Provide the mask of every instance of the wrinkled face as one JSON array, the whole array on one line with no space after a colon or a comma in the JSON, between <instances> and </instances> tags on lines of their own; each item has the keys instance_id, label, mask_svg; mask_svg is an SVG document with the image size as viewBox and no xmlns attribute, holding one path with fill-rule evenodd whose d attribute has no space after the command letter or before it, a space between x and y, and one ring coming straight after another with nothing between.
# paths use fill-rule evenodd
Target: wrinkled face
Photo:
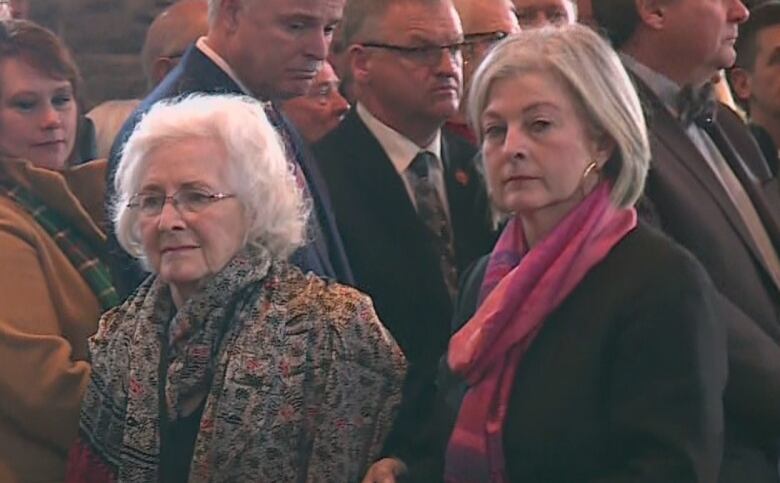
<instances>
[{"instance_id":1,"label":"wrinkled face","mask_svg":"<svg viewBox=\"0 0 780 483\"><path fill-rule=\"evenodd\" d=\"M0 150L4 155L28 160L34 164L49 169L60 170L64 168L75 144L77 125L77 107L71 83L66 80L59 80L46 76L21 59L8 58L0 63Z\"/></svg>"},{"instance_id":2,"label":"wrinkled face","mask_svg":"<svg viewBox=\"0 0 780 483\"><path fill-rule=\"evenodd\" d=\"M481 118L483 138L482 151L487 180L493 202L502 211L549 221L553 225L569 212L595 184L589 175L588 183L583 181L583 175L592 160L602 165L608 156L598 148L568 90L555 76L542 72L523 74L495 82L490 90L487 104Z\"/></svg>"},{"instance_id":3,"label":"wrinkled face","mask_svg":"<svg viewBox=\"0 0 780 483\"><path fill-rule=\"evenodd\" d=\"M577 21L573 5L570 0L512 0L516 8L518 23L522 29L535 28L542 27L548 25L560 26L574 23Z\"/></svg>"},{"instance_id":4,"label":"wrinkled face","mask_svg":"<svg viewBox=\"0 0 780 483\"><path fill-rule=\"evenodd\" d=\"M748 19L748 12L741 0L676 0L668 2L664 15L664 28L667 32L668 45L676 51L672 54L687 66L685 70L694 72L692 77L697 80L706 80L719 70L733 65L736 57L734 46L738 33L738 25Z\"/></svg>"},{"instance_id":5,"label":"wrinkled face","mask_svg":"<svg viewBox=\"0 0 780 483\"><path fill-rule=\"evenodd\" d=\"M292 121L307 142L314 143L337 126L350 106L339 92L339 80L330 64L326 62L306 94L286 101L282 104L283 111Z\"/></svg>"},{"instance_id":6,"label":"wrinkled face","mask_svg":"<svg viewBox=\"0 0 780 483\"><path fill-rule=\"evenodd\" d=\"M235 30L229 62L243 83L256 95L265 99L282 99L305 94L319 71L327 55L334 30L341 18L345 0L245 0L235 18Z\"/></svg>"},{"instance_id":7,"label":"wrinkled face","mask_svg":"<svg viewBox=\"0 0 780 483\"><path fill-rule=\"evenodd\" d=\"M757 48L755 64L750 77L750 107L752 116L759 110L766 117L780 119L780 24L760 30L756 38L756 44Z\"/></svg>"},{"instance_id":8,"label":"wrinkled face","mask_svg":"<svg viewBox=\"0 0 780 483\"><path fill-rule=\"evenodd\" d=\"M144 252L152 269L175 290L186 297L204 281L221 270L236 253L243 247L247 229L242 203L236 198L225 198L208 204L197 212L190 212L168 199L158 215L148 215L138 212L138 227ZM228 169L225 148L213 139L195 138L161 145L148 154L144 171L139 184L139 193L150 193L171 196L183 189L196 189L206 193L234 194L228 181Z\"/></svg>"},{"instance_id":9,"label":"wrinkled face","mask_svg":"<svg viewBox=\"0 0 780 483\"><path fill-rule=\"evenodd\" d=\"M447 2L431 5L405 2L391 4L380 23L382 27L369 42L404 48L424 48L424 51L406 52L385 48L365 48L367 59L367 84L360 88L367 88L380 103L382 108L392 118L413 122L421 119L434 124L443 122L457 112L462 88L462 53L458 48L451 50L436 47L458 45L463 39L460 20L453 6Z\"/></svg>"},{"instance_id":10,"label":"wrinkled face","mask_svg":"<svg viewBox=\"0 0 780 483\"><path fill-rule=\"evenodd\" d=\"M466 45L464 49L464 64L463 68L464 84L468 89L472 75L491 47L497 43L502 36L518 32L519 28L514 8L509 1L498 0L485 2L469 21L468 26L464 20L464 38Z\"/></svg>"}]
</instances>

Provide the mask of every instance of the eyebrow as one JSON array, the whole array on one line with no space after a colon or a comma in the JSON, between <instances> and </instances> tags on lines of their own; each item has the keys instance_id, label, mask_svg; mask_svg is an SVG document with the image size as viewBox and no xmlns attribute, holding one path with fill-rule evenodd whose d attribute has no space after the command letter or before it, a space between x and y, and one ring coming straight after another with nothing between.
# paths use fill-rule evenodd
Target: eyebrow
<instances>
[{"instance_id":1,"label":"eyebrow","mask_svg":"<svg viewBox=\"0 0 780 483\"><path fill-rule=\"evenodd\" d=\"M409 38L410 42L415 43L426 45L443 45L462 42L463 40L463 33L458 34L453 38L446 39L441 44L438 40L432 39L428 36L418 33L412 33Z\"/></svg>"},{"instance_id":2,"label":"eyebrow","mask_svg":"<svg viewBox=\"0 0 780 483\"><path fill-rule=\"evenodd\" d=\"M773 48L769 56L769 62L773 62L778 60L780 57L780 46L778 46Z\"/></svg>"},{"instance_id":3,"label":"eyebrow","mask_svg":"<svg viewBox=\"0 0 780 483\"><path fill-rule=\"evenodd\" d=\"M538 101L526 106L521 110L522 114L526 114L543 108L549 108L559 112L561 111L560 107L551 102L547 101ZM492 110L488 107L483 113L481 117L483 118L490 115L497 117L502 117L494 110Z\"/></svg>"}]
</instances>

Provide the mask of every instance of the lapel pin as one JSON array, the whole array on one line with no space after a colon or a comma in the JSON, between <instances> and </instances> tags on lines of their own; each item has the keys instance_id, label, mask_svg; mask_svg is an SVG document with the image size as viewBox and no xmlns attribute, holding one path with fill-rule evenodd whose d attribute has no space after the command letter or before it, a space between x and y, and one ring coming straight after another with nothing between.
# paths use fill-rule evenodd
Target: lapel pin
<instances>
[{"instance_id":1,"label":"lapel pin","mask_svg":"<svg viewBox=\"0 0 780 483\"><path fill-rule=\"evenodd\" d=\"M467 186L469 182L469 175L464 170L460 169L458 169L457 171L456 169L454 176L456 181L462 186Z\"/></svg>"}]
</instances>

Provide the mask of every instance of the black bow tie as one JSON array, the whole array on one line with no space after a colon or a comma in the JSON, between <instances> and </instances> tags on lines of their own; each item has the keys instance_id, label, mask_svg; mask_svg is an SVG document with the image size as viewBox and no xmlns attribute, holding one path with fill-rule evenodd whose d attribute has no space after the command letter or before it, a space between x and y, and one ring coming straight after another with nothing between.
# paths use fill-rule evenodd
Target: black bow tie
<instances>
[{"instance_id":1,"label":"black bow tie","mask_svg":"<svg viewBox=\"0 0 780 483\"><path fill-rule=\"evenodd\" d=\"M678 117L681 123L686 127L694 123L700 126L704 126L710 124L714 119L717 106L714 89L711 83L708 83L697 89L689 85L685 86L679 93L676 101L677 105Z\"/></svg>"}]
</instances>

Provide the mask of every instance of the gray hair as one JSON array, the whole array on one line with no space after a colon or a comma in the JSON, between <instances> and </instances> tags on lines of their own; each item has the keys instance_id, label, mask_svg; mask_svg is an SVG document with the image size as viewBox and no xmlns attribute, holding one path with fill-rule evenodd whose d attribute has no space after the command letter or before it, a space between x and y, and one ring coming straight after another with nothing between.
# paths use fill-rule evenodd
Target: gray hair
<instances>
[{"instance_id":1,"label":"gray hair","mask_svg":"<svg viewBox=\"0 0 780 483\"><path fill-rule=\"evenodd\" d=\"M638 95L619 58L608 43L588 28L581 25L571 25L557 28L550 27L528 30L509 37L492 49L475 73L468 99L467 115L480 143L482 142L482 129L481 116L488 104L492 86L499 80L510 79L530 72L546 72L561 79L572 95L574 102L589 124L591 132L606 134L616 143L616 151L603 167L603 172L613 183L610 200L618 207L632 206L641 195L649 166L650 152L646 124Z\"/></svg>"},{"instance_id":2,"label":"gray hair","mask_svg":"<svg viewBox=\"0 0 780 483\"><path fill-rule=\"evenodd\" d=\"M453 0L348 0L345 6L343 17L338 33L338 38L333 40L341 50L347 49L353 43L369 40L377 40L363 38L367 33L376 34L382 32L382 21L387 12L392 5L408 3L413 4L428 5L451 4Z\"/></svg>"},{"instance_id":3,"label":"gray hair","mask_svg":"<svg viewBox=\"0 0 780 483\"><path fill-rule=\"evenodd\" d=\"M140 121L124 146L115 179L116 199L114 203L113 217L118 241L127 252L145 262L146 258L140 239L137 212L127 206L131 198L139 189L146 167L146 160L151 151L168 143L197 139L214 139L226 148L230 187L244 207L247 224L245 243L265 247L274 257L285 258L305 242L305 228L309 210L287 158L282 140L267 118L262 104L246 96L197 94L181 98L162 101L154 105Z\"/></svg>"},{"instance_id":4,"label":"gray hair","mask_svg":"<svg viewBox=\"0 0 780 483\"><path fill-rule=\"evenodd\" d=\"M223 0L208 0L208 23L210 28L215 25L218 15L220 6ZM245 4L252 1L257 1L255 0L240 0L242 4Z\"/></svg>"}]
</instances>

